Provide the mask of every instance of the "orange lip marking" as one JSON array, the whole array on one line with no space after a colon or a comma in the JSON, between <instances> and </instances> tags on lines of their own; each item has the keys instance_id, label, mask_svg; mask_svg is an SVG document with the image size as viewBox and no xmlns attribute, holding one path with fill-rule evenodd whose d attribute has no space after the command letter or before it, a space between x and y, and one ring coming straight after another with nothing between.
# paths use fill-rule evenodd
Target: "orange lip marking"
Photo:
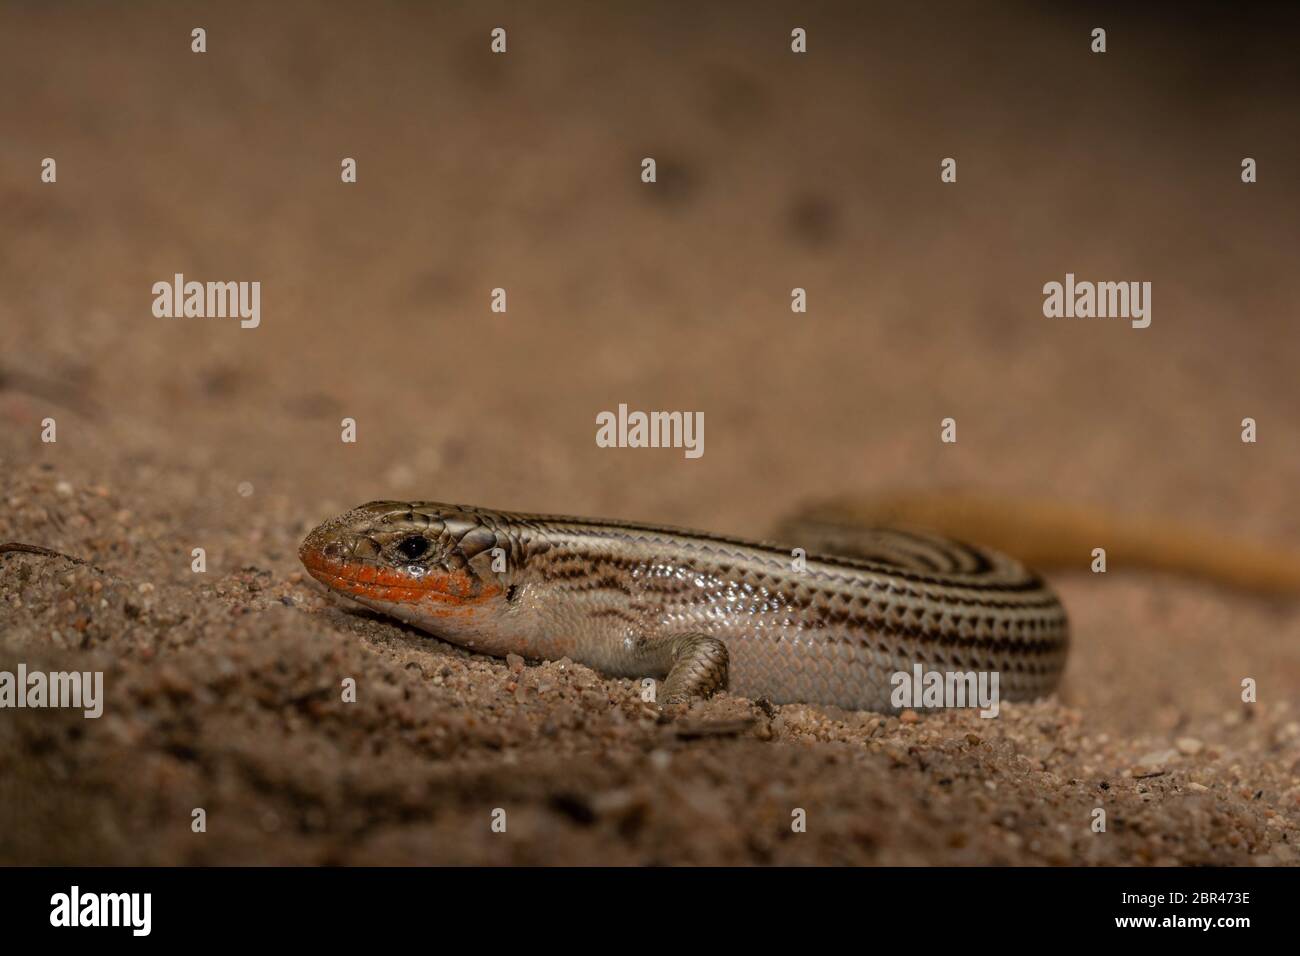
<instances>
[{"instance_id":1,"label":"orange lip marking","mask_svg":"<svg viewBox=\"0 0 1300 956\"><path fill-rule=\"evenodd\" d=\"M416 579L400 571L373 565L362 565L349 569L312 548L299 554L303 564L312 575L331 589L364 600L421 607L422 612L438 616L451 616L463 613L472 613L475 607L501 595L504 590L497 585L479 580L462 571L434 571Z\"/></svg>"}]
</instances>

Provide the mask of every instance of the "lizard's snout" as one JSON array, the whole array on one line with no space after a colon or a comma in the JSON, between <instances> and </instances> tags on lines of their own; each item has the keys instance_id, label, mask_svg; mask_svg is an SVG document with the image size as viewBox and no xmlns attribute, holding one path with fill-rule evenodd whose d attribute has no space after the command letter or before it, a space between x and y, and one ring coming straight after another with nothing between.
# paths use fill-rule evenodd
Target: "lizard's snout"
<instances>
[{"instance_id":1,"label":"lizard's snout","mask_svg":"<svg viewBox=\"0 0 1300 956\"><path fill-rule=\"evenodd\" d=\"M301 563L312 576L323 583L330 584L329 577L336 576L344 564L345 549L339 540L323 531L321 526L310 532L299 547L298 554Z\"/></svg>"}]
</instances>

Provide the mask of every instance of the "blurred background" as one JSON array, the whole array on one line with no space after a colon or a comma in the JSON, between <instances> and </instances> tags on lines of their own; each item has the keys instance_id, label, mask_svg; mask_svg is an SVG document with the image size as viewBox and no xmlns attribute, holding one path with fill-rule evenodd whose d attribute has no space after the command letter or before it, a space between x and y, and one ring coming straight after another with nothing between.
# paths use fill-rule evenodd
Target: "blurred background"
<instances>
[{"instance_id":1,"label":"blurred background","mask_svg":"<svg viewBox=\"0 0 1300 956\"><path fill-rule=\"evenodd\" d=\"M3 127L0 340L5 371L71 383L105 412L97 422L67 417L57 449L40 446L32 421L46 406L10 389L1 394L8 455L82 456L107 471L146 466L252 482L258 494L339 503L407 496L678 521L746 533L810 494L875 488L959 485L1092 501L1131 511L1191 512L1247 531L1300 537L1300 512L1286 507L1297 473L1296 199L1296 59L1265 9L1226 23L1191 10L1135 18L1120 5L1083 10L927 4L908 10L848 4L751 5L463 4L169 4L6 4L0 40ZM1041 287L1064 276L1153 282L1153 325L1044 319ZM707 454L598 449L594 415L621 402L635 408L704 411ZM151 285L178 272L196 280L261 280L263 325L153 317ZM1239 421L1258 419L1261 442L1242 447ZM956 447L936 440L944 416L960 423ZM490 54L488 32L508 28L509 53ZM358 420L358 444L339 443L341 417ZM641 157L657 158L659 183L640 183ZM789 52L792 26L808 30L808 54ZM791 314L790 289L808 289L809 313ZM1108 28L1108 53L1091 54L1089 31ZM1259 183L1241 184L1242 157L1258 159ZM942 158L958 159L958 183L939 183ZM190 53L192 26L208 30L208 53ZM359 182L340 183L342 157L357 158ZM58 160L58 185L39 181L44 156ZM508 290L508 313L489 311L492 288ZM223 484L194 490L228 499Z\"/></svg>"}]
</instances>

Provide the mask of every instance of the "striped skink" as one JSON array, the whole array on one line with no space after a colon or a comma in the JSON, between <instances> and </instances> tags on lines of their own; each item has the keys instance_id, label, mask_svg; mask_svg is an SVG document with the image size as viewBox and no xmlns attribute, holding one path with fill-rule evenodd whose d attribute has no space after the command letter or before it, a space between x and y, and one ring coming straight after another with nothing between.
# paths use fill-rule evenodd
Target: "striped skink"
<instances>
[{"instance_id":1,"label":"striped skink","mask_svg":"<svg viewBox=\"0 0 1300 956\"><path fill-rule=\"evenodd\" d=\"M807 538L779 546L669 528L602 520L522 514L434 503L379 502L364 505L317 526L301 545L300 558L311 575L337 593L475 652L552 660L566 657L613 676L659 678L658 699L667 704L722 689L751 698L890 711L891 676L921 666L929 672L998 672L1003 699L1029 699L1054 689L1068 654L1068 623L1058 598L1038 577L1007 556L926 534L814 526Z\"/></svg>"}]
</instances>

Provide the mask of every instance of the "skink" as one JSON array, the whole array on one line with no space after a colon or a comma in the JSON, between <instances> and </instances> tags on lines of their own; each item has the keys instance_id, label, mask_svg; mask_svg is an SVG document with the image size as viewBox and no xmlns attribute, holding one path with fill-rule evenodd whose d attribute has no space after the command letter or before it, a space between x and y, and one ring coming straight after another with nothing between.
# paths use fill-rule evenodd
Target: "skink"
<instances>
[{"instance_id":1,"label":"skink","mask_svg":"<svg viewBox=\"0 0 1300 956\"><path fill-rule=\"evenodd\" d=\"M513 513L440 503L375 501L317 526L302 543L299 556L310 574L333 591L477 653L551 660L567 657L612 676L656 678L660 703L679 702L725 688L740 696L890 712L893 675L921 666L929 672L998 672L1001 697L1012 700L1042 696L1058 684L1068 652L1068 619L1057 597L1036 575L1005 555L934 536L903 531L813 530L811 539L774 545L664 527L591 519Z\"/></svg>"}]
</instances>

